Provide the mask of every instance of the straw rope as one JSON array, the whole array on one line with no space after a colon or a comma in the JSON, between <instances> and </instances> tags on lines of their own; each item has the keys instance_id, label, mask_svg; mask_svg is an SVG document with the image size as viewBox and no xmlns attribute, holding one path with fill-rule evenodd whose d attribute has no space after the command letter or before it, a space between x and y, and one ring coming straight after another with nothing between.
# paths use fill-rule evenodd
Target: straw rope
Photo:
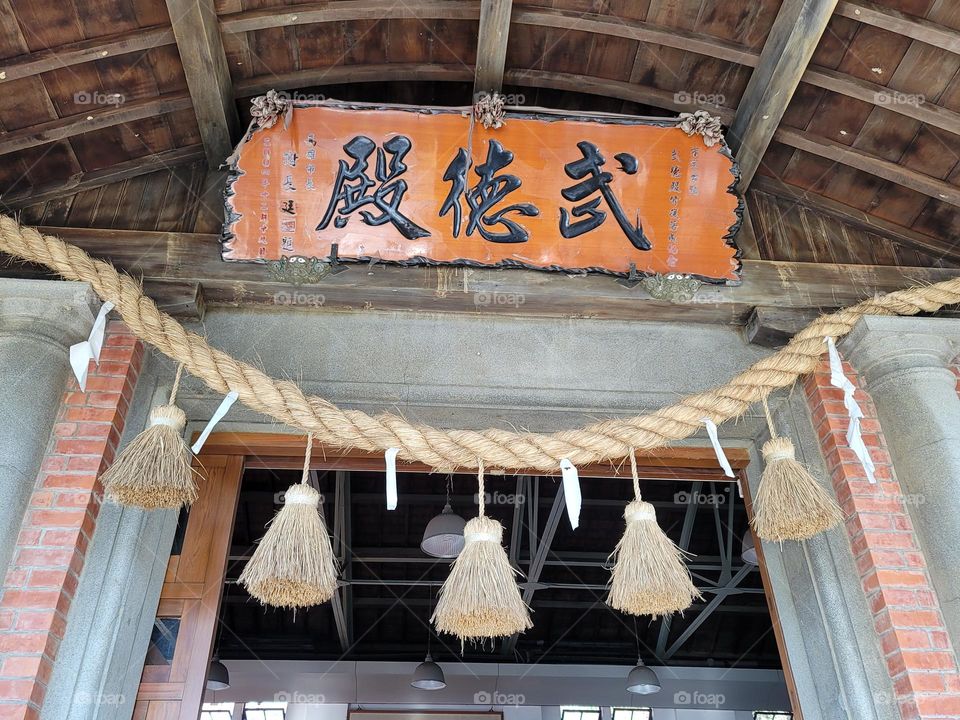
<instances>
[{"instance_id":1,"label":"straw rope","mask_svg":"<svg viewBox=\"0 0 960 720\"><path fill-rule=\"evenodd\" d=\"M20 224L10 217L0 217L0 251L50 268L67 279L88 282L103 300L113 302L121 317L135 334L184 366L218 393L237 391L240 400L250 408L312 435L321 443L378 452L397 446L400 458L448 470L458 467L476 468L480 460L489 468L556 470L562 457L580 465L626 457L632 448L646 452L697 433L705 416L717 423L742 415L750 406L815 369L828 337L839 338L847 334L862 315L908 315L939 310L942 306L960 302L960 278L880 295L813 321L778 352L761 360L723 385L689 397L647 415L602 421L578 429L542 434L498 430L444 430L425 425L415 425L393 414L369 415L361 411L343 410L320 398L308 396L292 381L274 379L256 368L210 346L202 336L189 332L144 295L140 284L105 261L96 260L79 248Z\"/></svg>"}]
</instances>

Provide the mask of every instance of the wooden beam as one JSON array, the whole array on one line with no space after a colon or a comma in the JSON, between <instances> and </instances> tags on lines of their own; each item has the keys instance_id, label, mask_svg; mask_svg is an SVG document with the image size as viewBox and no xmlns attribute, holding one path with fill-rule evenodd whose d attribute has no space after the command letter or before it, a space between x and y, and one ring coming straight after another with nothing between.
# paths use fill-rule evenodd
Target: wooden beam
<instances>
[{"instance_id":1,"label":"wooden beam","mask_svg":"<svg viewBox=\"0 0 960 720\"><path fill-rule=\"evenodd\" d=\"M949 183L852 147L845 145L792 128L783 127L776 130L772 139L784 144L857 169L911 189L920 193L956 206L960 206L960 188Z\"/></svg>"},{"instance_id":2,"label":"wooden beam","mask_svg":"<svg viewBox=\"0 0 960 720\"><path fill-rule=\"evenodd\" d=\"M893 223L832 199L763 175L758 175L754 181L753 188L778 197L786 198L824 214L828 215L856 228L884 237L896 243L930 255L960 263L960 251L950 239L935 238L918 232L910 228Z\"/></svg>"},{"instance_id":3,"label":"wooden beam","mask_svg":"<svg viewBox=\"0 0 960 720\"><path fill-rule=\"evenodd\" d=\"M838 2L836 14L876 27L955 53L960 53L960 32L932 21L907 14L897 10L864 0L856 2Z\"/></svg>"},{"instance_id":4,"label":"wooden beam","mask_svg":"<svg viewBox=\"0 0 960 720\"><path fill-rule=\"evenodd\" d=\"M744 328L744 337L750 343L769 348L778 348L783 346L798 332L818 316L818 312L811 309L785 309L777 307L757 306L748 318Z\"/></svg>"},{"instance_id":5,"label":"wooden beam","mask_svg":"<svg viewBox=\"0 0 960 720\"><path fill-rule=\"evenodd\" d=\"M791 99L798 86L837 4L837 0L785 0L781 6L760 56L760 61L753 73L741 99L736 116L728 131L728 141L740 165L741 175L740 188L745 191L749 186L776 131Z\"/></svg>"},{"instance_id":6,"label":"wooden beam","mask_svg":"<svg viewBox=\"0 0 960 720\"><path fill-rule=\"evenodd\" d=\"M174 43L173 29L163 26L153 26L68 44L0 61L0 81L6 82L105 58L149 49Z\"/></svg>"},{"instance_id":7,"label":"wooden beam","mask_svg":"<svg viewBox=\"0 0 960 720\"><path fill-rule=\"evenodd\" d=\"M175 37L209 167L218 168L233 151L233 138L239 138L239 118L234 100L232 81L230 76L213 0L166 0Z\"/></svg>"},{"instance_id":8,"label":"wooden beam","mask_svg":"<svg viewBox=\"0 0 960 720\"><path fill-rule=\"evenodd\" d=\"M519 270L471 269L468 292L435 293L439 274L436 268L378 266L368 271L365 265L355 265L317 285L298 287L273 280L268 266L255 263L224 263L220 257L219 235L70 228L43 228L99 257L109 259L119 268L147 280L168 280L200 283L207 305L266 305L288 310L317 311L318 306L329 309L378 309L445 312L510 313L517 310L496 305L480 308L475 303L476 292L521 293L525 298L523 313L537 316L699 321L743 325L755 306L827 310L852 304L872 295L913 285L960 277L960 270L744 260L741 286L710 285L701 287L693 304L675 304L651 299L640 286L629 290L605 276L569 278L562 274ZM1 276L17 277L36 268L9 262L0 271ZM457 271L455 281L463 282L463 272Z\"/></svg>"},{"instance_id":9,"label":"wooden beam","mask_svg":"<svg viewBox=\"0 0 960 720\"><path fill-rule=\"evenodd\" d=\"M474 96L486 92L498 92L502 89L505 61L512 9L512 0L481 0L474 89Z\"/></svg>"},{"instance_id":10,"label":"wooden beam","mask_svg":"<svg viewBox=\"0 0 960 720\"><path fill-rule=\"evenodd\" d=\"M73 115L20 129L0 134L0 156L21 150L68 138L84 133L189 108L191 105L189 96L184 93L175 93L152 98L122 103L84 114Z\"/></svg>"},{"instance_id":11,"label":"wooden beam","mask_svg":"<svg viewBox=\"0 0 960 720\"><path fill-rule=\"evenodd\" d=\"M223 32L240 33L275 28L331 22L347 22L361 20L376 20L388 18L475 20L480 17L480 8L474 0L412 0L385 6L382 0L340 0L334 3L326 2L305 3L287 7L285 12L279 12L276 7L220 15L220 24Z\"/></svg>"},{"instance_id":12,"label":"wooden beam","mask_svg":"<svg viewBox=\"0 0 960 720\"><path fill-rule=\"evenodd\" d=\"M202 160L204 156L202 145L192 145L164 151L124 162L91 172L74 174L64 181L35 187L27 187L0 194L0 209L7 212L66 195L73 194L143 175Z\"/></svg>"}]
</instances>

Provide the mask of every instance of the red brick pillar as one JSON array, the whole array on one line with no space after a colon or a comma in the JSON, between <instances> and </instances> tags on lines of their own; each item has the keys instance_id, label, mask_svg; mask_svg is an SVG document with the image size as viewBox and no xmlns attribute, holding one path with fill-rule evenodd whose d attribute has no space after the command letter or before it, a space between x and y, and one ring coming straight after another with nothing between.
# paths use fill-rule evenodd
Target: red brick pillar
<instances>
[{"instance_id":1,"label":"red brick pillar","mask_svg":"<svg viewBox=\"0 0 960 720\"><path fill-rule=\"evenodd\" d=\"M876 466L876 484L869 483L859 461L846 444L845 435L848 423L841 390L831 386L829 368L826 358L816 372L805 379L804 388L832 481L846 519L846 528L861 580L861 585L873 616L876 633L894 688L896 702L903 720L943 718L960 718L960 674L937 598L907 509L908 503L923 501L904 494L897 480L871 398L858 389L856 397L865 415L862 424L864 439ZM849 364L844 363L845 373L858 388L861 384ZM878 705L886 698L877 698Z\"/></svg>"},{"instance_id":2,"label":"red brick pillar","mask_svg":"<svg viewBox=\"0 0 960 720\"><path fill-rule=\"evenodd\" d=\"M0 594L0 720L21 720L39 717L52 667L67 626L69 610L93 533L101 501L101 490L97 477L113 460L142 362L144 346L121 322L109 322L99 368L92 364L85 394L80 392L73 377L68 383L48 447Z\"/></svg>"}]
</instances>

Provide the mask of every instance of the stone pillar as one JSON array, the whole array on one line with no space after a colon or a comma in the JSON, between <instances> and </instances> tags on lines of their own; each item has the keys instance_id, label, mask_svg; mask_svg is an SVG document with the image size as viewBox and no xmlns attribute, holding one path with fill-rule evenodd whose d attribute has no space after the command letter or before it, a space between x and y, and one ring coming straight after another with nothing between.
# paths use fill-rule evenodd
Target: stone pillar
<instances>
[{"instance_id":1,"label":"stone pillar","mask_svg":"<svg viewBox=\"0 0 960 720\"><path fill-rule=\"evenodd\" d=\"M32 492L69 373L69 346L85 338L90 330L99 302L88 285L74 282L4 279L0 283L0 386L0 498L0 578L6 572L28 502Z\"/></svg>"},{"instance_id":2,"label":"stone pillar","mask_svg":"<svg viewBox=\"0 0 960 720\"><path fill-rule=\"evenodd\" d=\"M943 318L865 317L841 346L844 356L859 373L874 403L911 518L918 534L953 647L960 647L960 532L960 398L957 393L957 379L950 366L960 347L960 321Z\"/></svg>"}]
</instances>

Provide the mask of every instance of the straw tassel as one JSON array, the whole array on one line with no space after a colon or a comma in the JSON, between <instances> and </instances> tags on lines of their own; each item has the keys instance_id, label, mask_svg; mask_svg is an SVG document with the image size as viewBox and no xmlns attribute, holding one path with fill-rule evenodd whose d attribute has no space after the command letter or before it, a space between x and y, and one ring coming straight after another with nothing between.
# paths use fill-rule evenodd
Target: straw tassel
<instances>
[{"instance_id":1,"label":"straw tassel","mask_svg":"<svg viewBox=\"0 0 960 720\"><path fill-rule=\"evenodd\" d=\"M523 600L515 578L519 574L511 565L502 544L503 528L499 522L485 516L484 491L484 466L481 460L478 473L479 493L479 516L468 521L464 529L465 547L452 565L450 574L442 587L432 620L437 630L458 637L461 641L510 636L524 631L532 626L529 609Z\"/></svg>"},{"instance_id":2,"label":"straw tassel","mask_svg":"<svg viewBox=\"0 0 960 720\"><path fill-rule=\"evenodd\" d=\"M789 438L777 436L772 417L765 400L764 409L771 437L762 447L762 454L766 464L753 506L754 514L752 525L758 536L765 540L779 542L786 540L806 540L842 522L843 516L834 496L826 490L795 457L794 445Z\"/></svg>"},{"instance_id":3,"label":"straw tassel","mask_svg":"<svg viewBox=\"0 0 960 720\"><path fill-rule=\"evenodd\" d=\"M191 464L192 454L183 437L186 420L185 413L174 404L184 368L181 364L178 368L168 404L156 407L151 412L149 426L124 448L101 478L106 497L119 504L147 509L177 508L192 504L197 498L196 474Z\"/></svg>"},{"instance_id":4,"label":"straw tassel","mask_svg":"<svg viewBox=\"0 0 960 720\"><path fill-rule=\"evenodd\" d=\"M240 576L239 581L250 595L265 605L284 608L303 608L321 604L331 599L338 585L338 568L328 533L319 511L321 494L308 483L310 458L312 450L312 435L308 435L302 480L287 490L283 505L269 525L268 529Z\"/></svg>"},{"instance_id":5,"label":"straw tassel","mask_svg":"<svg viewBox=\"0 0 960 720\"><path fill-rule=\"evenodd\" d=\"M607 603L613 608L632 615L662 616L687 609L694 600L701 597L684 562L685 553L667 537L657 523L654 507L641 499L635 453L631 447L630 458L635 498L625 509L626 528L623 536L611 557L615 559Z\"/></svg>"}]
</instances>

